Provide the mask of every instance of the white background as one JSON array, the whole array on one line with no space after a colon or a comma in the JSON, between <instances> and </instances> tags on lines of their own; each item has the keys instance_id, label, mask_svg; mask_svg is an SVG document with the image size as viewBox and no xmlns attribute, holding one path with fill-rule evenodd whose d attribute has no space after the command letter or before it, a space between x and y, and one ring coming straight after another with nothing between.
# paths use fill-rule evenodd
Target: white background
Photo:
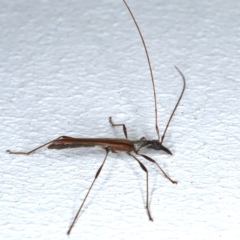
<instances>
[{"instance_id":1,"label":"white background","mask_svg":"<svg viewBox=\"0 0 240 240\"><path fill-rule=\"evenodd\" d=\"M0 239L68 239L66 233L104 157L104 149L71 149L60 151L42 149L30 156L12 155L5 154L7 149L18 151L31 149L62 135L77 137L103 137L124 138L121 129L112 129L107 119L111 115L116 123L126 123L129 138L135 140L143 136L149 139L155 139L153 96L150 77L144 50L135 26L122 0L88 1L79 0L65 1L13 1L1 0L0 17L1 32L0 43L0 102L1 106L0 145L1 194L0 199ZM155 222L149 222L145 208L145 175L136 161L125 154L110 154L102 171L71 234L71 239L240 239L240 144L239 116L240 72L240 1L168 1L158 0L138 1L128 0L129 4L138 22L148 47L155 78L159 116L159 126L162 133L182 88L182 79L173 66L178 66L185 76L187 83L186 91L165 138L164 145L173 152L173 156L149 150L143 152L157 161L172 178L178 181L178 185L174 185L164 178L155 165L142 159L149 171L150 197L150 209Z\"/></svg>"}]
</instances>

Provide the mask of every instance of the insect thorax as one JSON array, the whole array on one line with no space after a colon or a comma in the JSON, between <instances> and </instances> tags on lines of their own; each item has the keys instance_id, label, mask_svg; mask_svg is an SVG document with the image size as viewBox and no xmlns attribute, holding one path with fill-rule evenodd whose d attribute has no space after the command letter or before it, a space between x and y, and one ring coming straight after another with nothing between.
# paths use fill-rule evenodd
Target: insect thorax
<instances>
[{"instance_id":1,"label":"insect thorax","mask_svg":"<svg viewBox=\"0 0 240 240\"><path fill-rule=\"evenodd\" d=\"M139 151L140 149L144 149L148 148L149 144L149 141L147 140L136 140L138 141L133 141L133 143L135 151Z\"/></svg>"}]
</instances>

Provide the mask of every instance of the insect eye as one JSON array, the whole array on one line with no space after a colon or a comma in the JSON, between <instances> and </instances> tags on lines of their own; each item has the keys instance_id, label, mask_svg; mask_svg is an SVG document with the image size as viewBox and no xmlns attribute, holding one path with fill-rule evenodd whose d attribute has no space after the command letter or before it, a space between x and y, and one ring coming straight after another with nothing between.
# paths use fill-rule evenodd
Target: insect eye
<instances>
[{"instance_id":1,"label":"insect eye","mask_svg":"<svg viewBox=\"0 0 240 240\"><path fill-rule=\"evenodd\" d=\"M154 141L149 141L148 144L148 148L153 148L155 150L161 150L161 144L156 140L152 140Z\"/></svg>"},{"instance_id":2,"label":"insect eye","mask_svg":"<svg viewBox=\"0 0 240 240\"><path fill-rule=\"evenodd\" d=\"M160 147L160 143L158 141L154 141L153 144L153 148L156 150L160 150L161 148Z\"/></svg>"}]
</instances>

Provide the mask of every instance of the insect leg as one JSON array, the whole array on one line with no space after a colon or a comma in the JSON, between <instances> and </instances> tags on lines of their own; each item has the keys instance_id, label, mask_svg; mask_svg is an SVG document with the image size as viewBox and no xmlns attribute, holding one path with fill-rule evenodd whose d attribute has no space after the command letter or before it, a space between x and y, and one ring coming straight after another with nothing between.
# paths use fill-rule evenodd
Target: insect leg
<instances>
[{"instance_id":1,"label":"insect leg","mask_svg":"<svg viewBox=\"0 0 240 240\"><path fill-rule=\"evenodd\" d=\"M148 203L149 201L149 194L148 179L148 171L146 167L133 155L131 153L127 153L131 156L138 162L142 169L142 170L146 172L146 207L148 215L150 221L154 221L153 220L151 216Z\"/></svg>"},{"instance_id":2,"label":"insect leg","mask_svg":"<svg viewBox=\"0 0 240 240\"><path fill-rule=\"evenodd\" d=\"M73 227L77 219L79 214L80 214L82 208L91 190L96 180L100 173L105 162L109 152L109 148L104 149L106 150L106 154L102 164L98 170L92 183L82 203L76 215L75 216L75 217L67 233L68 236L70 234Z\"/></svg>"},{"instance_id":3,"label":"insect leg","mask_svg":"<svg viewBox=\"0 0 240 240\"><path fill-rule=\"evenodd\" d=\"M118 126L122 126L123 127L123 131L125 135L126 139L128 139L127 134L127 130L125 124L114 124L112 121L112 117L109 117L109 121L110 123L113 127Z\"/></svg>"},{"instance_id":4,"label":"insect leg","mask_svg":"<svg viewBox=\"0 0 240 240\"><path fill-rule=\"evenodd\" d=\"M136 154L141 156L150 161L156 164L165 177L174 184L177 184L177 181L172 180L164 171L159 165L156 161L149 157L143 154L142 154L135 152Z\"/></svg>"},{"instance_id":5,"label":"insect leg","mask_svg":"<svg viewBox=\"0 0 240 240\"><path fill-rule=\"evenodd\" d=\"M14 152L9 150L5 151L10 154L20 154L29 155L33 153L39 149L43 147L52 143L53 141L61 139L65 139L72 138L72 137L65 136L61 136L57 138L38 147L34 149L27 152Z\"/></svg>"}]
</instances>

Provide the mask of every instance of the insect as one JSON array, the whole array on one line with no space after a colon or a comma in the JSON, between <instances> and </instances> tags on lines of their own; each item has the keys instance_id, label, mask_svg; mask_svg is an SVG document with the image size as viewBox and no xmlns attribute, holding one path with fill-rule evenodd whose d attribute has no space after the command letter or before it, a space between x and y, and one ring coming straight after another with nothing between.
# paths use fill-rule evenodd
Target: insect
<instances>
[{"instance_id":1,"label":"insect","mask_svg":"<svg viewBox=\"0 0 240 240\"><path fill-rule=\"evenodd\" d=\"M48 149L55 149L59 150L67 148L89 147L93 147L97 146L103 148L106 152L104 159L94 178L94 179L86 195L83 200L81 205L75 216L75 217L68 230L67 233L69 235L77 220L79 215L90 192L104 165L107 158L109 152L115 153L120 152L126 152L130 156L134 158L139 164L141 168L146 174L146 208L149 220L153 221L149 208L149 193L148 174L148 170L143 164L136 156L140 156L153 163L155 163L164 176L173 184L177 184L177 182L171 179L164 171L157 162L148 156L143 154L139 153L140 150L146 148L148 149L161 150L168 154L172 155L171 151L163 145L163 142L168 128L174 114L179 104L185 90L186 84L185 77L177 67L175 67L181 76L183 81L183 86L182 91L178 100L171 114L162 136L161 138L158 126L158 121L157 104L155 87L153 75L150 60L146 46L142 34L136 21L127 3L123 0L134 22L139 34L142 41L148 62L152 83L154 96L155 112L155 127L158 138L157 140L147 140L144 136L140 140L132 141L128 139L127 130L125 124L114 124L110 116L109 121L112 127L122 127L126 139L100 138L75 138L67 136L61 136L34 149L30 151L26 152L14 152L7 149L7 153L12 154L20 154L29 155L33 153L44 146L48 146Z\"/></svg>"}]
</instances>

